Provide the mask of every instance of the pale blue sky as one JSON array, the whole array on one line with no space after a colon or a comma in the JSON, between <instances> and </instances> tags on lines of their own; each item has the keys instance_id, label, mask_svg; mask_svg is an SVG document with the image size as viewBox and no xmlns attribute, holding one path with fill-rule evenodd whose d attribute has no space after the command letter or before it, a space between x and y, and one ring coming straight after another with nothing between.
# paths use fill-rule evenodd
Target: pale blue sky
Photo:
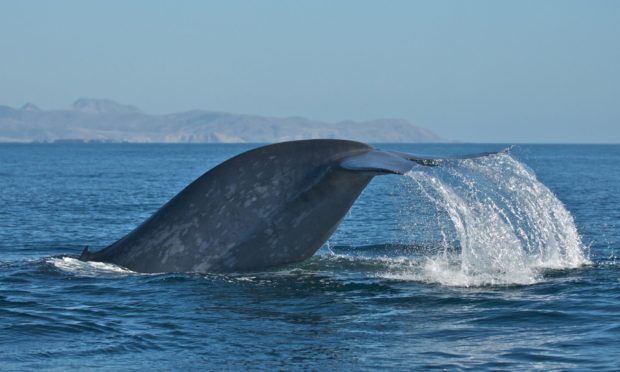
<instances>
[{"instance_id":1,"label":"pale blue sky","mask_svg":"<svg viewBox=\"0 0 620 372\"><path fill-rule=\"evenodd\" d=\"M68 107L78 97L105 98L136 105L149 113L166 113L197 108L275 116L299 116L330 121L349 119L363 120L385 117L401 117L433 130L447 139L476 142L620 142L620 1L286 1L19 1L0 1L0 104L18 106L30 101L44 108Z\"/></svg>"}]
</instances>

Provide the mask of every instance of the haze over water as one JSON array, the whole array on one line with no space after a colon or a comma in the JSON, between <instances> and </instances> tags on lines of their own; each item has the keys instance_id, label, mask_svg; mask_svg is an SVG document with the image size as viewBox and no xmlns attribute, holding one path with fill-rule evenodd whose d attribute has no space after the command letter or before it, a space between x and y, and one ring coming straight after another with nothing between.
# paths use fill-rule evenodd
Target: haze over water
<instances>
[{"instance_id":1,"label":"haze over water","mask_svg":"<svg viewBox=\"0 0 620 372\"><path fill-rule=\"evenodd\" d=\"M238 368L370 369L381 368L583 368L618 369L620 322L620 270L615 255L620 246L619 175L620 146L524 145L493 157L451 163L441 167L416 169L405 177L389 176L375 177L329 242L308 262L266 272L223 275L201 274L139 274L108 264L80 262L74 258L86 244L99 249L124 235L205 170L254 145L59 145L0 145L0 298L0 362L4 369L47 368L159 369ZM438 155L502 150L506 145L383 145L379 148Z\"/></svg>"}]
</instances>

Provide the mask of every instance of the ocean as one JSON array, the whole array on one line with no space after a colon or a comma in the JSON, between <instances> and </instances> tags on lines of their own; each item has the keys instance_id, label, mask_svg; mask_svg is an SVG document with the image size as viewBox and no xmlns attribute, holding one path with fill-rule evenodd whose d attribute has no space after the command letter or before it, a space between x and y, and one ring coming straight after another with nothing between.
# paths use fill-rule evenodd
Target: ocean
<instances>
[{"instance_id":1,"label":"ocean","mask_svg":"<svg viewBox=\"0 0 620 372\"><path fill-rule=\"evenodd\" d=\"M259 145L179 144L0 144L0 370L284 370L469 369L620 370L620 266L616 257L620 249L620 145L515 145L505 153L479 159L456 161L437 167L419 167L405 176L377 176L360 197L330 240L307 262L262 272L225 274L140 274L109 264L80 261L76 259L86 244L97 251L128 233L195 178L226 159ZM375 147L429 155L446 155L498 151L510 147L504 144L382 144Z\"/></svg>"}]
</instances>

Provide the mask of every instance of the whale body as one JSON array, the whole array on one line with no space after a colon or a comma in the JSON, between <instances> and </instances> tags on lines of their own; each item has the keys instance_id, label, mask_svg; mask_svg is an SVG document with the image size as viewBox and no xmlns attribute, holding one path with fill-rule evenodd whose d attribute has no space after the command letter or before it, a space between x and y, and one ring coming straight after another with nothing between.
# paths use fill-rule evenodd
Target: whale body
<instances>
[{"instance_id":1,"label":"whale body","mask_svg":"<svg viewBox=\"0 0 620 372\"><path fill-rule=\"evenodd\" d=\"M385 174L403 174L417 166L435 166L446 159L419 157L405 153L376 150L367 144L344 140L302 140L274 144L256 148L231 158L208 171L190 184L139 226L124 237L100 251L90 252L86 247L80 260L108 262L139 272L226 272L257 271L302 261L313 255L330 237L352 205L374 176Z\"/></svg>"}]
</instances>

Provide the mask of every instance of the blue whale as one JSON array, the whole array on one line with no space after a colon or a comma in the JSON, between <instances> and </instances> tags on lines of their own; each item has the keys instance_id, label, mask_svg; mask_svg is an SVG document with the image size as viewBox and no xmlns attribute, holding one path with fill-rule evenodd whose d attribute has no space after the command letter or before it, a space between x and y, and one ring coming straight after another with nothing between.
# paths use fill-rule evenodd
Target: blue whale
<instances>
[{"instance_id":1,"label":"blue whale","mask_svg":"<svg viewBox=\"0 0 620 372\"><path fill-rule=\"evenodd\" d=\"M247 151L220 164L196 179L149 218L124 237L100 251L92 252L86 248L80 256L80 260L108 262L139 272L233 272L262 270L302 261L313 255L333 233L349 209L374 176L386 174L403 174L417 166L436 166L451 158L420 157L405 153L377 150L367 144L344 140L303 140L273 144ZM465 156L468 157L484 156L490 153Z\"/></svg>"}]
</instances>

